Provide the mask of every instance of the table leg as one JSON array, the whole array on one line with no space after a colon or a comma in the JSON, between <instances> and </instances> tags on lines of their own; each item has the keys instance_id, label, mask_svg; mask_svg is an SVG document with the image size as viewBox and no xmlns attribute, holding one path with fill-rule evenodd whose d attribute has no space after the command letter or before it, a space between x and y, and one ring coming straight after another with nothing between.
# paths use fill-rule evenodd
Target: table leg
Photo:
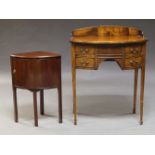
<instances>
[{"instance_id":1,"label":"table leg","mask_svg":"<svg viewBox=\"0 0 155 155\"><path fill-rule=\"evenodd\" d=\"M17 88L15 87L13 87L13 94L14 108L14 118L15 122L18 122L18 112L17 99Z\"/></svg>"},{"instance_id":2,"label":"table leg","mask_svg":"<svg viewBox=\"0 0 155 155\"><path fill-rule=\"evenodd\" d=\"M134 115L136 112L136 108L137 96L137 92L138 78L138 68L136 68L134 74L134 100L133 111Z\"/></svg>"},{"instance_id":3,"label":"table leg","mask_svg":"<svg viewBox=\"0 0 155 155\"><path fill-rule=\"evenodd\" d=\"M33 97L34 111L34 124L37 128L38 124L38 118L37 105L37 91L33 91Z\"/></svg>"},{"instance_id":4,"label":"table leg","mask_svg":"<svg viewBox=\"0 0 155 155\"><path fill-rule=\"evenodd\" d=\"M43 115L44 115L44 90L41 90L40 93L40 114Z\"/></svg>"},{"instance_id":5,"label":"table leg","mask_svg":"<svg viewBox=\"0 0 155 155\"><path fill-rule=\"evenodd\" d=\"M57 86L59 87L57 87L58 93L58 109L59 119L59 123L62 123L63 121L62 106L62 86L61 71L61 57L59 60L59 67L58 72L57 76L58 74L57 78L60 80L58 80L59 82Z\"/></svg>"},{"instance_id":6,"label":"table leg","mask_svg":"<svg viewBox=\"0 0 155 155\"><path fill-rule=\"evenodd\" d=\"M73 71L72 75L72 79L73 91L73 106L74 120L74 124L77 125L77 111L76 98L76 71L73 67L72 73Z\"/></svg>"},{"instance_id":7,"label":"table leg","mask_svg":"<svg viewBox=\"0 0 155 155\"><path fill-rule=\"evenodd\" d=\"M144 95L144 90L145 76L145 64L142 64L141 71L141 84L140 97L140 125L144 124L143 123L143 109Z\"/></svg>"},{"instance_id":8,"label":"table leg","mask_svg":"<svg viewBox=\"0 0 155 155\"><path fill-rule=\"evenodd\" d=\"M76 72L75 57L75 51L73 46L72 49L72 80L73 94L73 106L74 120L74 124L77 125L77 112L76 97Z\"/></svg>"},{"instance_id":9,"label":"table leg","mask_svg":"<svg viewBox=\"0 0 155 155\"><path fill-rule=\"evenodd\" d=\"M58 106L59 119L59 123L60 123L64 122L62 120L62 92L61 83L60 86L58 88L58 103L59 101Z\"/></svg>"}]
</instances>

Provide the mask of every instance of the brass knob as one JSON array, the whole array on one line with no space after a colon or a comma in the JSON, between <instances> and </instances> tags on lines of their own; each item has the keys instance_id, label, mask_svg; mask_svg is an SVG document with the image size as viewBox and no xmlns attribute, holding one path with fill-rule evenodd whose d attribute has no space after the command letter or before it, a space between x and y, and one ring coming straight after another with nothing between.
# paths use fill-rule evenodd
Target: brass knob
<instances>
[{"instance_id":1,"label":"brass knob","mask_svg":"<svg viewBox=\"0 0 155 155\"><path fill-rule=\"evenodd\" d=\"M16 72L16 69L13 69L13 74L17 73Z\"/></svg>"}]
</instances>

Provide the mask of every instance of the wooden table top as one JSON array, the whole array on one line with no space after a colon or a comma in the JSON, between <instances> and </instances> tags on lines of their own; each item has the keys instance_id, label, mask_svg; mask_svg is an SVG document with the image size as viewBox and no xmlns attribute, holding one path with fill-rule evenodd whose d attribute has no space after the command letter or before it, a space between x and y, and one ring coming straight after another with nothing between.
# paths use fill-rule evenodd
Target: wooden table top
<instances>
[{"instance_id":1,"label":"wooden table top","mask_svg":"<svg viewBox=\"0 0 155 155\"><path fill-rule=\"evenodd\" d=\"M60 57L61 55L57 53L45 51L33 51L31 52L17 53L11 55L11 57L22 58L32 59L35 58L47 58Z\"/></svg>"},{"instance_id":2,"label":"wooden table top","mask_svg":"<svg viewBox=\"0 0 155 155\"><path fill-rule=\"evenodd\" d=\"M93 44L119 44L134 43L139 43L146 42L147 40L141 36L127 36L111 37L105 37L89 36L86 36L82 37L72 37L71 40L72 43L78 43Z\"/></svg>"},{"instance_id":3,"label":"wooden table top","mask_svg":"<svg viewBox=\"0 0 155 155\"><path fill-rule=\"evenodd\" d=\"M92 27L88 27L84 28L76 29L72 32L72 37L70 41L73 43L77 43L94 44L121 44L136 43L140 43L147 42L147 39L145 39L142 31L137 28L133 27L117 26L106 26L102 25L100 26Z\"/></svg>"}]
</instances>

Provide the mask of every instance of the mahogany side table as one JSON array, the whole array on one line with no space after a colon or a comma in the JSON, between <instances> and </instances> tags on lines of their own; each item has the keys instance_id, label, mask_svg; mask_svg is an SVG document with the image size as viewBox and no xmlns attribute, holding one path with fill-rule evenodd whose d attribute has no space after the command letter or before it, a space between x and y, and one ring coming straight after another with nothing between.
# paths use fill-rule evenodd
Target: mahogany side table
<instances>
[{"instance_id":1,"label":"mahogany side table","mask_svg":"<svg viewBox=\"0 0 155 155\"><path fill-rule=\"evenodd\" d=\"M74 124L77 124L77 114L76 91L76 69L97 70L102 62L108 60L116 61L122 70L134 70L134 100L133 113L136 113L137 88L138 80L138 70L141 69L141 74L140 105L140 124L143 124L143 107L144 93L145 71L146 49L147 40L145 38L142 31L138 29L133 27L115 26L106 26L102 25L95 27L89 27L77 29L72 32L71 44L72 50L72 74L73 96L73 104L74 120Z\"/></svg>"},{"instance_id":2,"label":"mahogany side table","mask_svg":"<svg viewBox=\"0 0 155 155\"><path fill-rule=\"evenodd\" d=\"M40 92L40 111L41 115L44 115L44 89L48 89L57 88L58 92L58 101L59 101L58 105L59 119L59 123L62 123L62 98L61 77L61 55L60 55L56 53L43 51L32 51L34 52L30 52L13 54L10 57L11 64L12 82L13 93L14 107L14 116L15 122L18 122L18 117L17 96L17 88L26 89L27 89L33 92L33 96L34 116L34 125L38 127L38 120L37 101L37 92Z\"/></svg>"}]
</instances>

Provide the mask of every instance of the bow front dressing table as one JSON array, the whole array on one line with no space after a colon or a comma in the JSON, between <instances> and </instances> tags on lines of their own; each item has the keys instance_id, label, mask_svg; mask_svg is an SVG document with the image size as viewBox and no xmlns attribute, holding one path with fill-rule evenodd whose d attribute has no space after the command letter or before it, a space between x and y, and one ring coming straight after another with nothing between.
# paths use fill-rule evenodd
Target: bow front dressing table
<instances>
[{"instance_id":1,"label":"bow front dressing table","mask_svg":"<svg viewBox=\"0 0 155 155\"><path fill-rule=\"evenodd\" d=\"M82 69L97 70L99 66L103 61L107 60L111 60L116 61L122 70L134 70L134 100L133 113L136 113L137 88L138 80L138 70L141 69L141 74L140 105L140 124L143 124L143 108L144 92L145 70L146 49L146 45L147 41L144 37L142 31L136 28L131 27L115 26L99 26L97 27L89 27L85 28L77 29L72 32L71 44L72 48L72 74L73 96L73 103L74 123L76 126L77 122L77 115L76 92L76 69Z\"/></svg>"}]
</instances>

